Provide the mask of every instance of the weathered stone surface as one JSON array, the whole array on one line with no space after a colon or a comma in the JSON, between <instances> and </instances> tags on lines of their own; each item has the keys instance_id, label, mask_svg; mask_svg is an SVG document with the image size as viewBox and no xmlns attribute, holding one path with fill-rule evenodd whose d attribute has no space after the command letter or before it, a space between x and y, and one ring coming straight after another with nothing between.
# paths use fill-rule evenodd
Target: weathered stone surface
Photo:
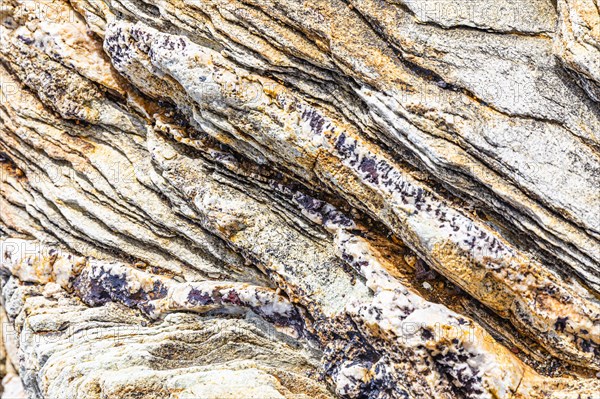
<instances>
[{"instance_id":1,"label":"weathered stone surface","mask_svg":"<svg viewBox=\"0 0 600 399\"><path fill-rule=\"evenodd\" d=\"M0 9L0 220L4 349L0 354L6 395L51 398L197 397L326 398L593 398L600 390L600 132L597 5L590 1L477 1L460 4L442 1L205 0L199 1L9 0Z\"/></svg>"},{"instance_id":2,"label":"weathered stone surface","mask_svg":"<svg viewBox=\"0 0 600 399\"><path fill-rule=\"evenodd\" d=\"M564 64L567 69L575 73L577 81L594 101L600 101L599 93L600 69L600 27L600 13L595 1L557 1L561 18L557 30L554 47L555 53Z\"/></svg>"}]
</instances>

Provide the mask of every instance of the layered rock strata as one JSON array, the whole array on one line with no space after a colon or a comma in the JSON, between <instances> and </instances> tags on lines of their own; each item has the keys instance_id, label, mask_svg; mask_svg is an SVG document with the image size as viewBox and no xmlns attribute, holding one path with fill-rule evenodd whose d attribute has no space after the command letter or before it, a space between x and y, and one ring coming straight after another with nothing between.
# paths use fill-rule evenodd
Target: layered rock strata
<instances>
[{"instance_id":1,"label":"layered rock strata","mask_svg":"<svg viewBox=\"0 0 600 399\"><path fill-rule=\"evenodd\" d=\"M593 398L600 390L600 160L597 53L598 8L594 2L504 2L327 1L213 0L199 1L9 0L0 9L0 221L4 334L5 392L37 398L71 397L500 398Z\"/></svg>"}]
</instances>

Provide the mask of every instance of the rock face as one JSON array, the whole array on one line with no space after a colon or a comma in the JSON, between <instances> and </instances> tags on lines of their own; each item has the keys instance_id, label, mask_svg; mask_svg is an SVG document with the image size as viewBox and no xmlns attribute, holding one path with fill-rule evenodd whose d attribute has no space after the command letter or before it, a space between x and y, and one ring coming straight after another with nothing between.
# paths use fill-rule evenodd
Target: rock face
<instances>
[{"instance_id":1,"label":"rock face","mask_svg":"<svg viewBox=\"0 0 600 399\"><path fill-rule=\"evenodd\" d=\"M0 10L0 233L3 398L447 398L597 398L600 387L600 21L597 2L566 0L444 2L401 0L157 0L3 0Z\"/></svg>"}]
</instances>

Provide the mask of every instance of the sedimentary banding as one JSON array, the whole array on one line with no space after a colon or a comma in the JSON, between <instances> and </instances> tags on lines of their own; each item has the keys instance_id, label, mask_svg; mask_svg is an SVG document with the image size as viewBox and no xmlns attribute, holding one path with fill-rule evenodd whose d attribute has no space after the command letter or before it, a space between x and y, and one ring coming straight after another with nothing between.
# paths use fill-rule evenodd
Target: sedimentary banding
<instances>
[{"instance_id":1,"label":"sedimentary banding","mask_svg":"<svg viewBox=\"0 0 600 399\"><path fill-rule=\"evenodd\" d=\"M196 45L184 37L163 34L139 24L115 23L108 28L105 40L107 50L118 70L127 75L129 65L151 65L177 81L196 105L195 122L202 128L212 121L207 132L220 139L216 118L227 118L226 133L243 144L250 133L242 133L251 126L254 132L251 143L266 158L299 175L316 177L360 208L382 221L432 264L435 268L488 306L530 332L551 352L565 359L576 356L579 362L590 362L598 369L600 333L598 304L580 293L582 289L565 285L558 277L529 255L514 248L493 230L472 216L456 209L432 191L430 187L416 180L374 146L365 141L353 127L335 119L325 111L307 103L276 82L240 69L213 50ZM363 198L361 192L373 194L379 201ZM251 86L256 97L247 98Z\"/></svg>"},{"instance_id":2,"label":"sedimentary banding","mask_svg":"<svg viewBox=\"0 0 600 399\"><path fill-rule=\"evenodd\" d=\"M596 399L600 366L600 172L597 53L597 7L590 2L500 1L495 16L486 0L451 5L456 14L445 13L448 2L321 0L285 1L262 0L8 1L0 8L0 237L2 262L0 319L6 325L0 362L6 392L25 391L31 398L148 396L320 398L485 398Z\"/></svg>"}]
</instances>

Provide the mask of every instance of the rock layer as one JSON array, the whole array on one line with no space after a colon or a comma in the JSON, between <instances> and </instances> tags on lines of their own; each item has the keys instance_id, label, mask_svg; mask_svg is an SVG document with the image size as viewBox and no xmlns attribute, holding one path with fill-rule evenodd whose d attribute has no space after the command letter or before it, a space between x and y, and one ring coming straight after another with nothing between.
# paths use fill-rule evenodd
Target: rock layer
<instances>
[{"instance_id":1,"label":"rock layer","mask_svg":"<svg viewBox=\"0 0 600 399\"><path fill-rule=\"evenodd\" d=\"M324 1L216 0L198 1L11 0L2 5L0 33L0 232L2 236L3 306L11 334L5 335L5 389L37 398L83 397L488 398L592 398L600 389L600 181L600 116L597 106L597 7L591 2L471 2L467 5L425 1Z\"/></svg>"}]
</instances>

